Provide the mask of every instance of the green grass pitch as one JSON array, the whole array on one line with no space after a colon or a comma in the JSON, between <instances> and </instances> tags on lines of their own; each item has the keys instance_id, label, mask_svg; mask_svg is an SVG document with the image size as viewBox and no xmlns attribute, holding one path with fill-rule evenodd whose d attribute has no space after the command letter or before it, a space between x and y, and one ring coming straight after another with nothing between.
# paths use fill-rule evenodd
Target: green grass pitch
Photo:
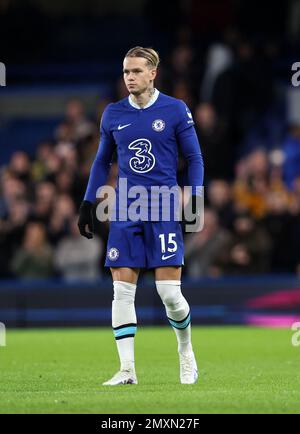
<instances>
[{"instance_id":1,"label":"green grass pitch","mask_svg":"<svg viewBox=\"0 0 300 434\"><path fill-rule=\"evenodd\" d=\"M270 329L247 327L199 327L193 326L193 343L199 367L199 382L195 385L180 385L179 380L179 370L175 335L170 327L139 327L136 339L136 366L139 384L134 386L103 387L101 383L113 375L118 369L118 360L112 332L109 328L89 329L57 329L7 330L7 347L0 347L1 380L0 385L0 413L147 413L199 413L300 413L300 347L291 346L292 331L288 329Z\"/></svg>"}]
</instances>

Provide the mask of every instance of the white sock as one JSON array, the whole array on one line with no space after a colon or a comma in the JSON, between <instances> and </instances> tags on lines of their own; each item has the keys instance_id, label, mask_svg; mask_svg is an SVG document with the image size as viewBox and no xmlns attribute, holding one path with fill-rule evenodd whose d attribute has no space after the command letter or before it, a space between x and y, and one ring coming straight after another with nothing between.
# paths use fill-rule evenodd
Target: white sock
<instances>
[{"instance_id":1,"label":"white sock","mask_svg":"<svg viewBox=\"0 0 300 434\"><path fill-rule=\"evenodd\" d=\"M181 292L181 281L165 280L162 281L156 281L156 288L165 306L168 319L174 330L178 341L178 352L186 354L192 352L191 336L190 311L189 305Z\"/></svg>"},{"instance_id":2,"label":"white sock","mask_svg":"<svg viewBox=\"0 0 300 434\"><path fill-rule=\"evenodd\" d=\"M134 338L137 327L137 321L134 302L135 301L136 285L127 282L119 281L114 281L114 298L112 304L112 325L115 337L121 366L121 370L134 370Z\"/></svg>"}]
</instances>

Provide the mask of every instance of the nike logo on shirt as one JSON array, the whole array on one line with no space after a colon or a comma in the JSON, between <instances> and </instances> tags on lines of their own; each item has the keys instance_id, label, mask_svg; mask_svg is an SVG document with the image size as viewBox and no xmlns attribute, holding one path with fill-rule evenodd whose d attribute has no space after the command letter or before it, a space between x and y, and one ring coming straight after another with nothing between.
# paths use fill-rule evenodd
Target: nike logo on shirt
<instances>
[{"instance_id":1,"label":"nike logo on shirt","mask_svg":"<svg viewBox=\"0 0 300 434\"><path fill-rule=\"evenodd\" d=\"M174 254L170 255L167 256L163 255L162 256L162 260L165 260L170 258L176 255Z\"/></svg>"},{"instance_id":2,"label":"nike logo on shirt","mask_svg":"<svg viewBox=\"0 0 300 434\"><path fill-rule=\"evenodd\" d=\"M127 127L131 125L131 123L128 124L123 125L119 125L118 127L118 130L122 130L122 129Z\"/></svg>"}]
</instances>

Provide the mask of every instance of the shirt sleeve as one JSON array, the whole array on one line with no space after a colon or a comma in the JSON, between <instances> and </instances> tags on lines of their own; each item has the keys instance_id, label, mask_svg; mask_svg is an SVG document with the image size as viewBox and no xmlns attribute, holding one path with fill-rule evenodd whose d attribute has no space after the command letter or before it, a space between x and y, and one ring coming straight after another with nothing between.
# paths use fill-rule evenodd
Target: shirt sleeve
<instances>
[{"instance_id":1,"label":"shirt sleeve","mask_svg":"<svg viewBox=\"0 0 300 434\"><path fill-rule=\"evenodd\" d=\"M178 101L177 110L177 117L178 115L176 126L176 134L178 134L187 129L195 125L194 124L193 117L191 112L187 105L181 100Z\"/></svg>"},{"instance_id":2,"label":"shirt sleeve","mask_svg":"<svg viewBox=\"0 0 300 434\"><path fill-rule=\"evenodd\" d=\"M204 172L204 167L202 155L200 146L196 132L194 127L194 123L191 112L183 102L184 108L185 110L181 109L181 116L176 129L176 136L183 155L186 159L188 164L188 176L189 184L192 188L192 194L195 195L203 190L198 188L203 186Z\"/></svg>"},{"instance_id":3,"label":"shirt sleeve","mask_svg":"<svg viewBox=\"0 0 300 434\"><path fill-rule=\"evenodd\" d=\"M98 188L104 185L107 179L112 162L112 158L115 147L115 143L109 127L110 124L109 107L108 105L102 116L100 127L100 140L98 150L95 158L91 168L87 189L85 194L84 199L93 203L96 201L96 195Z\"/></svg>"}]
</instances>

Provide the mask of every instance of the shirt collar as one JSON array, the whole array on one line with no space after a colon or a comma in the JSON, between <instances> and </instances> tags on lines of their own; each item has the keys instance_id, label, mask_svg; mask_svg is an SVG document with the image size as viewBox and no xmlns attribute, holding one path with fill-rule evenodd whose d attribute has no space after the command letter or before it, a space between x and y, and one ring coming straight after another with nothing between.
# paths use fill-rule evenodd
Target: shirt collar
<instances>
[{"instance_id":1,"label":"shirt collar","mask_svg":"<svg viewBox=\"0 0 300 434\"><path fill-rule=\"evenodd\" d=\"M156 89L154 89L154 93L148 103L142 108L132 100L131 96L129 94L128 100L129 104L133 107L137 109L145 109L153 105L156 101L158 97L160 92Z\"/></svg>"}]
</instances>

